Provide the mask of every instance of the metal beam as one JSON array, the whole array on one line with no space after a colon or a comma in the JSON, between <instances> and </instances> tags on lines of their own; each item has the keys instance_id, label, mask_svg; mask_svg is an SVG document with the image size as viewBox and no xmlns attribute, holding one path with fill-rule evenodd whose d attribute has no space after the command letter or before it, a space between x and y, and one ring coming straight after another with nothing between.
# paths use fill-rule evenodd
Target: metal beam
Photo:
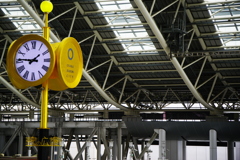
<instances>
[{"instance_id":1,"label":"metal beam","mask_svg":"<svg viewBox=\"0 0 240 160\"><path fill-rule=\"evenodd\" d=\"M192 7L193 6L194 7L202 5L205 6L209 4L216 4L220 5L218 4L230 3L239 2L239 0L226 0L228 1L224 0L220 0L218 1L207 1L200 3L195 3L187 4L187 7Z\"/></svg>"},{"instance_id":2,"label":"metal beam","mask_svg":"<svg viewBox=\"0 0 240 160\"><path fill-rule=\"evenodd\" d=\"M150 27L157 38L159 42L163 48L167 55L170 55L170 49L167 44L162 34L157 26L155 22L149 13L145 6L141 0L134 0L134 1L140 10ZM201 103L207 108L214 110L214 108L207 103L202 97L197 90L193 85L186 74L176 58L177 57L172 57L171 62L172 60L172 62L179 74L182 78L185 83L196 99Z\"/></svg>"}]
</instances>

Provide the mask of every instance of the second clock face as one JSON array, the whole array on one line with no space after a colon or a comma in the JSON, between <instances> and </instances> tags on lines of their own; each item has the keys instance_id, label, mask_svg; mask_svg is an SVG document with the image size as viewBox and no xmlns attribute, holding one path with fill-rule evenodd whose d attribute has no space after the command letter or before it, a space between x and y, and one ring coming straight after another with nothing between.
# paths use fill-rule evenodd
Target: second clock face
<instances>
[{"instance_id":1,"label":"second clock face","mask_svg":"<svg viewBox=\"0 0 240 160\"><path fill-rule=\"evenodd\" d=\"M42 42L38 40L31 40L26 42L18 48L15 59L15 66L18 74L24 79L31 82L36 81L42 78L47 72L50 65L50 60L51 56L48 47Z\"/></svg>"}]
</instances>

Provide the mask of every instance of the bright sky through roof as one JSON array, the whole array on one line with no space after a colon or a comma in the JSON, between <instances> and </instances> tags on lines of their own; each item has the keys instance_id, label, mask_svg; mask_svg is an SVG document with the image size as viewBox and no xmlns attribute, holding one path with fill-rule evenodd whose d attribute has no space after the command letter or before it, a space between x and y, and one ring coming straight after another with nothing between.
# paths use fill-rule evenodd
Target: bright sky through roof
<instances>
[{"instance_id":1,"label":"bright sky through roof","mask_svg":"<svg viewBox=\"0 0 240 160\"><path fill-rule=\"evenodd\" d=\"M39 26L36 22L28 13L22 6L18 5L15 6L17 7L12 7L5 6L7 7L1 6L1 10L3 11L5 15L9 17L9 18L15 26L17 31L21 32L23 35L30 34L35 34L42 35L42 27ZM52 42L52 39L50 39L50 42ZM3 2L5 1L0 1Z\"/></svg>"},{"instance_id":2,"label":"bright sky through roof","mask_svg":"<svg viewBox=\"0 0 240 160\"><path fill-rule=\"evenodd\" d=\"M215 27L218 33L219 32L227 32L231 33L235 32L239 32L240 28L240 23L235 23L231 22L234 21L233 17L240 16L240 10L239 6L234 6L234 2L230 3L232 4L229 3L225 5L222 5L222 8L216 7L215 8L212 7L217 5L215 4L208 4L207 7L210 8L209 10L209 12L211 16L211 18L215 18L213 20L214 23L215 21ZM228 34L219 34L223 46L227 46L228 48L237 49L239 48L240 40L239 38L235 37L229 37ZM219 2L219 0L209 0L205 2ZM229 22L230 20L230 23L226 22L226 20L227 18ZM228 5L228 7L225 6ZM211 9L210 6L211 7L213 8Z\"/></svg>"},{"instance_id":3,"label":"bright sky through roof","mask_svg":"<svg viewBox=\"0 0 240 160\"><path fill-rule=\"evenodd\" d=\"M149 36L141 23L140 18L139 20L138 16L132 7L131 2L130 4L129 0L124 0L126 1L119 1L99 2L97 3L98 7L103 10L103 14L105 9L106 10L110 10L127 9L133 9L132 11L123 11L115 12L118 14L109 17L105 17L108 23L114 25L110 28L115 28L114 32L117 38L119 38L122 43L123 48L127 51L141 51L146 50L144 51L151 50L156 50L155 45L154 47L153 43L149 37ZM125 29L119 29L118 30L119 26L113 26L116 24L123 24L125 27ZM132 41L128 43L124 43L124 38L129 40L131 40ZM136 41L132 40L135 38L143 38ZM126 24L131 24L127 27ZM140 41L142 40L143 42Z\"/></svg>"},{"instance_id":4,"label":"bright sky through roof","mask_svg":"<svg viewBox=\"0 0 240 160\"><path fill-rule=\"evenodd\" d=\"M38 30L41 31L41 27L40 26L36 24L36 22L32 20L32 19L29 15L24 9L23 7L19 6L15 7L9 7L11 8L5 7L7 8L2 8L2 11L7 15L12 16L9 19L13 21L13 23L20 32L24 34L25 33L27 32L22 30L28 29L31 30L31 29L36 31L36 29L40 29ZM25 17L21 19L19 18L22 16L28 16L30 17Z\"/></svg>"}]
</instances>

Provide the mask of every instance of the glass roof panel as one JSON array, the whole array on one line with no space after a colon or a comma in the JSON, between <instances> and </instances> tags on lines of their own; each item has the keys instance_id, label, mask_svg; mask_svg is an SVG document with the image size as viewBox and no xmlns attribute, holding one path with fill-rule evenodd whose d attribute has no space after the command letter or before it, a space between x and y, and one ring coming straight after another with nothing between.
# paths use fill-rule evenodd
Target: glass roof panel
<instances>
[{"instance_id":1,"label":"glass roof panel","mask_svg":"<svg viewBox=\"0 0 240 160\"><path fill-rule=\"evenodd\" d=\"M238 33L240 29L240 24L236 22L238 22L240 14L240 11L239 2L235 1L237 2L226 3L226 1L212 0L207 0L206 3L208 3L207 6L209 8L209 12L211 16L215 25L215 27L222 42L222 45L227 48L237 49L239 48L240 40L235 33ZM219 2L217 3L209 3L211 2ZM221 32L223 32L226 34L221 34ZM225 35L227 34L225 33L230 33L230 34ZM220 4L223 3L225 4Z\"/></svg>"},{"instance_id":2,"label":"glass roof panel","mask_svg":"<svg viewBox=\"0 0 240 160\"><path fill-rule=\"evenodd\" d=\"M23 35L30 34L42 34L42 27L40 27L22 6L16 1L16 4L14 5L8 6L10 5L3 5L2 4L1 9L4 13L12 22L15 25L16 29L11 31L12 32L19 32ZM2 3L5 1L1 1ZM52 42L51 38L50 41L51 42Z\"/></svg>"},{"instance_id":3,"label":"glass roof panel","mask_svg":"<svg viewBox=\"0 0 240 160\"><path fill-rule=\"evenodd\" d=\"M132 7L132 6L129 0L124 0L122 1L116 1L102 2L98 2L96 3L99 8L99 9L104 10L116 10L115 13L117 12L116 16L109 16L104 18L109 22L109 23L113 25L111 28L115 28L116 29L120 27L118 26L114 26L115 23L116 24L121 25L119 24L124 24L124 26L120 31L119 29L114 31L115 35L121 40L118 41L123 42L127 37L131 42L127 43L122 43L122 45L127 53L130 53L127 51L139 51L144 52L144 50L154 50L156 49L148 34L142 24L136 13ZM143 40L144 38L144 44L139 41ZM127 9L133 9L132 11L127 10ZM118 9L122 9L119 12ZM129 24L129 26L127 25L125 24ZM125 12L124 9L126 9L126 10ZM132 14L127 14L130 13ZM103 12L104 15L104 11Z\"/></svg>"}]
</instances>

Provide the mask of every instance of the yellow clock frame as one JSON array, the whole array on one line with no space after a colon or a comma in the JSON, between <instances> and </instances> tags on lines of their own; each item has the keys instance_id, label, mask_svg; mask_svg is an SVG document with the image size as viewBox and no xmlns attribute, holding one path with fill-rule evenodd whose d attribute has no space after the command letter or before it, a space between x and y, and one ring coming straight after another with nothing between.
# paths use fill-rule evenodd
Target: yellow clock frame
<instances>
[{"instance_id":1,"label":"yellow clock frame","mask_svg":"<svg viewBox=\"0 0 240 160\"><path fill-rule=\"evenodd\" d=\"M51 45L44 37L34 34L28 34L30 35L25 35L14 41L10 46L8 50L7 59L7 70L9 77L10 80L15 87L19 89L25 89L31 86L37 86L42 84L46 81L48 80L48 79L51 75L54 69L55 65L55 55L53 49ZM19 76L19 75L16 69L15 60L18 49L26 42L32 40L36 40L40 41L47 46L48 49L50 54L50 65L48 69L46 74L40 79L35 81L28 81Z\"/></svg>"},{"instance_id":2,"label":"yellow clock frame","mask_svg":"<svg viewBox=\"0 0 240 160\"><path fill-rule=\"evenodd\" d=\"M53 48L55 49L56 59L56 67L52 75L49 80L49 89L53 90L58 91L64 90L70 88L75 88L79 83L81 79L82 75L83 67L83 63L82 52L80 46L75 38L71 37L66 37L68 38L64 38L61 42L53 44Z\"/></svg>"}]
</instances>

